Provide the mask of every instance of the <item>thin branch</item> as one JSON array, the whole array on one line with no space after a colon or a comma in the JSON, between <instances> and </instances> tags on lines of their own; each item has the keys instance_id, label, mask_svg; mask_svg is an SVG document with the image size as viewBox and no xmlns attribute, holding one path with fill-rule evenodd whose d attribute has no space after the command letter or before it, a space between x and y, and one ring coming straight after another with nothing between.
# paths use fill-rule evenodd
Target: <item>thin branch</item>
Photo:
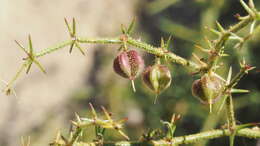
<instances>
[{"instance_id":1,"label":"thin branch","mask_svg":"<svg viewBox=\"0 0 260 146\"><path fill-rule=\"evenodd\" d=\"M195 134L188 135L184 136L175 137L171 140L173 141L159 140L155 140L148 142L129 141L109 142L104 142L103 146L140 146L138 145L147 146L162 145L187 144L194 143L200 140L209 139L213 139L226 136L230 136L231 134L230 130L228 129L215 129L217 130L212 130ZM257 139L255 138L260 138L260 130L256 130L248 128L244 128L240 130L239 130L236 135L242 137L252 138ZM79 142L81 143L77 143L73 144L76 146L83 145L95 145L95 143L94 142L90 143L85 143Z\"/></svg>"},{"instance_id":2,"label":"thin branch","mask_svg":"<svg viewBox=\"0 0 260 146\"><path fill-rule=\"evenodd\" d=\"M219 54L223 46L225 46L225 44L228 39L231 35L233 33L235 33L247 26L249 24L253 22L254 20L255 19L249 16L246 16L245 19L242 20L238 23L234 25L229 27L230 28L224 31L226 32L223 32L217 41L216 40L214 51L215 51L209 58L209 63L207 69L210 70L214 65L217 61L219 56Z\"/></svg>"}]
</instances>

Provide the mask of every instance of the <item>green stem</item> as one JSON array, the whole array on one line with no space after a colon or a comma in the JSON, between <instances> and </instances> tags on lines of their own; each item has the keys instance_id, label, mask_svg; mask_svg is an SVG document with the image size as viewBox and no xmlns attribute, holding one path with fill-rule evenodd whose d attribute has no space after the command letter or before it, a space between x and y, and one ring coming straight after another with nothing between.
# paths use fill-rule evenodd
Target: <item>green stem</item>
<instances>
[{"instance_id":1,"label":"green stem","mask_svg":"<svg viewBox=\"0 0 260 146\"><path fill-rule=\"evenodd\" d=\"M184 136L175 137L172 139L172 143L171 143L167 140L168 141L161 139L163 140L155 140L148 142L130 141L110 142L104 142L104 146L141 146L139 145L146 146L150 146L154 145L156 146L163 145L176 144L174 145L182 144L186 144L195 143L200 140L209 139L213 139L226 136L230 136L232 134L229 129L215 129L217 130L213 130L202 132L197 134L193 134ZM260 130L255 130L248 128L245 128L238 130L236 135L239 136L243 137L252 138L257 139L255 138L260 138ZM89 143L77 143L77 141L74 145L74 146L89 145L94 145L96 144L91 142Z\"/></svg>"},{"instance_id":2,"label":"green stem","mask_svg":"<svg viewBox=\"0 0 260 146\"><path fill-rule=\"evenodd\" d=\"M236 126L236 122L234 112L234 108L233 103L232 96L228 96L228 98L226 100L226 106L228 121L228 125L229 129L234 130L235 130Z\"/></svg>"},{"instance_id":3,"label":"green stem","mask_svg":"<svg viewBox=\"0 0 260 146\"><path fill-rule=\"evenodd\" d=\"M21 74L22 72L27 66L28 65L27 62L24 63L20 66L22 67L20 67L15 75L8 84L7 83L6 89L9 89L14 83Z\"/></svg>"},{"instance_id":4,"label":"green stem","mask_svg":"<svg viewBox=\"0 0 260 146\"><path fill-rule=\"evenodd\" d=\"M174 63L180 64L196 71L200 71L201 67L197 64L192 61L188 60L177 55L171 52L160 49L159 49L144 42L128 37L126 43L134 47L142 49L147 52L153 54L157 56L161 56L166 58L170 61ZM243 20L236 24L230 27L227 31L228 33L223 34L218 40L215 46L217 47L215 49L217 53L218 54L221 49L230 35L230 32L234 33L238 31L246 26L253 21L254 21L254 19L248 16ZM121 46L124 42L118 37L119 38L105 39L91 39L79 38L77 39L78 43L97 44L121 44ZM44 49L35 55L37 58L51 53L71 45L73 42L73 40L68 40L66 41L61 42L63 43L58 44L53 47L51 47ZM212 55L210 57L208 69L209 71L214 64L217 59L218 55ZM12 80L10 85L18 78L15 75L14 80Z\"/></svg>"},{"instance_id":5,"label":"green stem","mask_svg":"<svg viewBox=\"0 0 260 146\"><path fill-rule=\"evenodd\" d=\"M221 49L225 44L231 34L231 33L235 33L247 26L248 24L254 21L254 19L252 17L248 16L246 17L244 17L246 18L242 20L238 23L230 27L229 28L227 31L220 36L215 45L215 53L212 54L209 58L208 70L212 70L210 69L214 66L217 61L219 56L218 54L220 53Z\"/></svg>"},{"instance_id":6,"label":"green stem","mask_svg":"<svg viewBox=\"0 0 260 146\"><path fill-rule=\"evenodd\" d=\"M52 47L51 47L44 49L35 55L36 58L37 56L37 58L51 53L58 50L63 48L67 46L70 46L73 42L73 40L69 40L65 41Z\"/></svg>"},{"instance_id":7,"label":"green stem","mask_svg":"<svg viewBox=\"0 0 260 146\"><path fill-rule=\"evenodd\" d=\"M181 65L186 66L190 68L195 70L199 70L200 68L198 65L191 61L185 59L175 54L170 52L166 52L162 50L152 46L144 42L142 42L138 40L136 40L130 37L129 36L126 42L129 45L142 49L147 52L153 54L157 56L162 56L166 57L171 61ZM119 39L121 38L119 36L118 38L106 39L92 39L78 38L78 43L95 44L120 44L125 43ZM68 41L63 41L63 42L52 47L47 48L35 54L35 56L36 58L41 57L71 45L73 42L73 40L66 40ZM12 86L10 85L17 79L21 72L21 70L20 68L14 78L10 81L8 85ZM25 67L25 65L22 66Z\"/></svg>"},{"instance_id":8,"label":"green stem","mask_svg":"<svg viewBox=\"0 0 260 146\"><path fill-rule=\"evenodd\" d=\"M230 146L234 146L234 142L237 130L235 117L233 102L232 97L233 96L229 95L226 100L226 106L228 121L227 119L228 123L228 127L231 133L230 137L229 135Z\"/></svg>"},{"instance_id":9,"label":"green stem","mask_svg":"<svg viewBox=\"0 0 260 146\"><path fill-rule=\"evenodd\" d=\"M133 38L129 37L128 36L126 43L134 47L142 49L147 52L153 54L157 56L163 56L175 63L180 64L184 66L190 67L191 69L198 70L200 69L200 66L193 62L183 58L171 52L166 52L163 50L156 47L150 45L144 42L142 42ZM78 41L81 43L87 43L110 44L121 44L124 42L119 39L120 38L108 39L92 39L78 38Z\"/></svg>"}]
</instances>

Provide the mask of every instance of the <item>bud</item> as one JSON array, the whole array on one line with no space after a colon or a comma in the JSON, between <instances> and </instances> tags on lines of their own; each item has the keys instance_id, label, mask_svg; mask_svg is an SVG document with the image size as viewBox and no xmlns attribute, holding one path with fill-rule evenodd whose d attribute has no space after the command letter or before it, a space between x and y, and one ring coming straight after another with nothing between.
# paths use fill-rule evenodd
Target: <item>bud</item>
<instances>
[{"instance_id":1,"label":"bud","mask_svg":"<svg viewBox=\"0 0 260 146\"><path fill-rule=\"evenodd\" d=\"M201 79L195 80L192 85L192 92L193 96L197 97L203 104L209 104L210 106L210 112L211 110L211 106L221 97L223 89L224 89L224 81L214 74L212 73L210 74L206 74L201 77Z\"/></svg>"},{"instance_id":2,"label":"bud","mask_svg":"<svg viewBox=\"0 0 260 146\"><path fill-rule=\"evenodd\" d=\"M130 50L128 51L124 51L122 52L115 58L113 66L115 72L119 75L132 81L133 90L135 91L134 83L134 79L138 76L143 69L144 67L144 62L142 58L138 53L138 52L134 50Z\"/></svg>"},{"instance_id":3,"label":"bud","mask_svg":"<svg viewBox=\"0 0 260 146\"><path fill-rule=\"evenodd\" d=\"M144 72L143 75L143 80L146 86L153 91L156 95L156 97L154 103L156 103L157 96L163 91L169 87L171 83L171 75L170 71L167 66L159 64L155 64L155 65L147 67Z\"/></svg>"}]
</instances>

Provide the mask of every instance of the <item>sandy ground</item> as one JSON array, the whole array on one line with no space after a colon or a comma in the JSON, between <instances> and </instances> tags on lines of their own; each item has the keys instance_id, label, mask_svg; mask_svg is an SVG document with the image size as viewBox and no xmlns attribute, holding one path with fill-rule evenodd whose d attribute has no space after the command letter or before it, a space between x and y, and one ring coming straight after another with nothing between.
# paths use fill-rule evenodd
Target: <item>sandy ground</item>
<instances>
[{"instance_id":1,"label":"sandy ground","mask_svg":"<svg viewBox=\"0 0 260 146\"><path fill-rule=\"evenodd\" d=\"M121 23L129 23L135 14L137 2L136 0L107 0L19 0L1 0L0 3L0 67L0 78L8 81L12 78L22 62L22 58L26 56L17 46L13 40L19 40L22 44L27 45L27 35L31 33L35 50L38 51L69 38L63 19L65 17L70 18L75 17L78 21L78 25L79 35L93 37L114 36L119 33L119 27ZM42 74L39 69L33 66L29 75L23 74L21 78L17 81L15 87L18 95L18 99L12 96L7 97L1 92L0 97L0 146L18 146L20 136L28 134L28 132L38 130L33 128L45 120L51 110L53 114L57 113L55 118L51 118L53 128L41 131L43 136L35 143L34 139L34 145L46 145L59 127L58 125L64 125L63 117L64 113L62 109L65 102L70 98L69 94L77 88L85 85L85 80L92 65L93 47L89 47L86 51L87 57L82 56L76 48L71 55L68 52L68 47L47 56L40 58L40 61L47 71L47 75Z\"/></svg>"}]
</instances>

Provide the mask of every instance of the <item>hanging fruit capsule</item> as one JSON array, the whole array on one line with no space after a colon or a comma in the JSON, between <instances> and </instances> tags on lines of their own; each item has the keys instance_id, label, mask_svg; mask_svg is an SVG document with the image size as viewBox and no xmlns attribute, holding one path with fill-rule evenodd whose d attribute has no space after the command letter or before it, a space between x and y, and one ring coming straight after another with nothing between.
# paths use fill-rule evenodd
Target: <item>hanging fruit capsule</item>
<instances>
[{"instance_id":1,"label":"hanging fruit capsule","mask_svg":"<svg viewBox=\"0 0 260 146\"><path fill-rule=\"evenodd\" d=\"M137 51L133 50L127 50L129 51L124 51L118 54L118 55L114 60L114 62L113 67L115 72L119 75L130 80L131 80L132 86L135 93L135 90L134 79L140 74L144 67L144 62L142 58Z\"/></svg>"},{"instance_id":2,"label":"hanging fruit capsule","mask_svg":"<svg viewBox=\"0 0 260 146\"><path fill-rule=\"evenodd\" d=\"M224 86L224 81L214 73L208 73L204 75L199 79L194 81L192 85L192 92L193 96L197 97L203 104L209 104L210 108L210 113L212 110L212 104L213 104L221 97Z\"/></svg>"},{"instance_id":3,"label":"hanging fruit capsule","mask_svg":"<svg viewBox=\"0 0 260 146\"><path fill-rule=\"evenodd\" d=\"M143 80L146 86L150 89L156 94L156 99L155 97L154 103L156 103L157 98L159 94L170 86L171 82L171 75L170 71L167 66L159 64L155 64L155 65L147 67L144 72L143 75Z\"/></svg>"}]
</instances>

